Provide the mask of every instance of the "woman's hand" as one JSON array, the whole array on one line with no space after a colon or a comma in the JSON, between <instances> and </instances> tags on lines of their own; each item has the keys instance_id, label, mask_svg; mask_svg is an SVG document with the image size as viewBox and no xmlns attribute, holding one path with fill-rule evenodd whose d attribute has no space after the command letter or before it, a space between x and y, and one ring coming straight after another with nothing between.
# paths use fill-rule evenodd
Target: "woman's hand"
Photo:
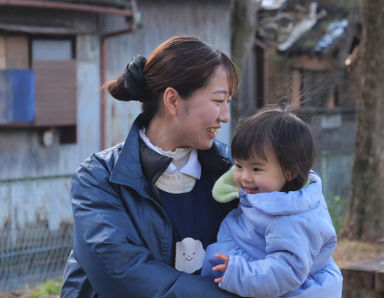
<instances>
[{"instance_id":1,"label":"woman's hand","mask_svg":"<svg viewBox=\"0 0 384 298\"><path fill-rule=\"evenodd\" d=\"M225 262L223 263L225 264L220 264L213 267L212 270L215 271L222 271L224 274L227 269L229 260L229 256L224 254L215 254L215 257ZM219 283L223 280L223 277L218 278L214 279L214 282Z\"/></svg>"}]
</instances>

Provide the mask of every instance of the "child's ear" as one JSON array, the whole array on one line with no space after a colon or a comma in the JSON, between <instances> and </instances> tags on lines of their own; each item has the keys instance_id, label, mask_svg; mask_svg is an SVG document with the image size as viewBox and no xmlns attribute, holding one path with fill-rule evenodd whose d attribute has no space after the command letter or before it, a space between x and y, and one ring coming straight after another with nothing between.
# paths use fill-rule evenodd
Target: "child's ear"
<instances>
[{"instance_id":1,"label":"child's ear","mask_svg":"<svg viewBox=\"0 0 384 298\"><path fill-rule=\"evenodd\" d=\"M290 169L285 172L285 176L287 180L288 182L289 180L289 182L294 180L298 175L298 168L295 164L292 169Z\"/></svg>"},{"instance_id":2,"label":"child's ear","mask_svg":"<svg viewBox=\"0 0 384 298\"><path fill-rule=\"evenodd\" d=\"M170 87L167 87L163 94L163 103L165 111L170 115L175 116L177 113L177 108L179 97L180 97L178 93L174 88Z\"/></svg>"}]
</instances>

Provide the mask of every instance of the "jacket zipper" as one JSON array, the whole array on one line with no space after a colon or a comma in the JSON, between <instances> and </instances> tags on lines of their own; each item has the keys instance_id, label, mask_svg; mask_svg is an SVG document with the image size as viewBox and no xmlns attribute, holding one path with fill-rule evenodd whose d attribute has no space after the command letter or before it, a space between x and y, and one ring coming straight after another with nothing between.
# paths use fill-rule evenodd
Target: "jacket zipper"
<instances>
[{"instance_id":1,"label":"jacket zipper","mask_svg":"<svg viewBox=\"0 0 384 298\"><path fill-rule=\"evenodd\" d=\"M153 197L148 196L148 199L152 201L158 208L160 211L165 217L167 221L169 226L171 227L171 231L169 236L168 250L167 261L168 265L172 265L173 262L172 262L171 258L173 254L173 241L175 238L175 230L171 221L169 217L164 208L159 200L160 199L159 195L155 190L153 186L152 194L158 199L156 200L152 198Z\"/></svg>"}]
</instances>

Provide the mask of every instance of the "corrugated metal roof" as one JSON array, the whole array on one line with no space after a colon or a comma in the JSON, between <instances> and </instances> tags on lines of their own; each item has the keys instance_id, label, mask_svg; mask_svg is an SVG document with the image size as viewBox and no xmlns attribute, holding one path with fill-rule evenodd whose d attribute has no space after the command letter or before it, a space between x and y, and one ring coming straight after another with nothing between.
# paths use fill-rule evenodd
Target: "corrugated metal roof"
<instances>
[{"instance_id":1,"label":"corrugated metal roof","mask_svg":"<svg viewBox=\"0 0 384 298\"><path fill-rule=\"evenodd\" d=\"M349 25L350 25L347 19L341 16L330 16L321 20L309 31L302 35L298 41L291 46L286 52L292 54L305 54L324 55L326 54L337 45L339 41L345 33Z\"/></svg>"},{"instance_id":2,"label":"corrugated metal roof","mask_svg":"<svg viewBox=\"0 0 384 298\"><path fill-rule=\"evenodd\" d=\"M285 0L261 0L261 9L264 10L276 10L280 9L285 6L285 5L287 1Z\"/></svg>"},{"instance_id":3,"label":"corrugated metal roof","mask_svg":"<svg viewBox=\"0 0 384 298\"><path fill-rule=\"evenodd\" d=\"M317 7L317 2L312 2L307 7L306 11L285 7L278 11L266 14L259 21L260 24L258 34L263 38L274 41L278 43L278 50L285 53L297 55L304 54L325 55L334 48L342 37L347 33L347 29L352 25L348 20L347 11L330 5ZM266 0L265 4L276 5L278 1L270 0Z\"/></svg>"},{"instance_id":4,"label":"corrugated metal roof","mask_svg":"<svg viewBox=\"0 0 384 298\"><path fill-rule=\"evenodd\" d=\"M330 47L337 42L337 41L344 33L349 23L347 19L343 19L341 20L337 20L330 23L328 25L326 32L317 43L315 47L315 51L317 52L321 52L325 49Z\"/></svg>"}]
</instances>

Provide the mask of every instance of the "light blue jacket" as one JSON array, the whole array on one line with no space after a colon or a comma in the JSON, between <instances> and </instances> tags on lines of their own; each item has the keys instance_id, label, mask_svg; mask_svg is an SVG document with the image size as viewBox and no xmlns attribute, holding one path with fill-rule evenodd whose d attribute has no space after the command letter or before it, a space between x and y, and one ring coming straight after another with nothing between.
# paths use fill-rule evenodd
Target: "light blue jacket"
<instances>
[{"instance_id":1,"label":"light blue jacket","mask_svg":"<svg viewBox=\"0 0 384 298\"><path fill-rule=\"evenodd\" d=\"M247 297L291 297L330 298L342 296L342 277L339 269L331 257L337 242L336 234L322 192L321 179L314 173L310 173L310 183L302 190L285 193L275 192L249 195L240 190L240 202L238 208L230 212L222 223L218 235L218 241L208 247L205 261L202 272L203 276L217 277L219 273L211 271L211 267L221 262L214 257L214 253L223 253L230 256L229 264L222 281L219 285L222 289Z\"/></svg>"}]
</instances>

